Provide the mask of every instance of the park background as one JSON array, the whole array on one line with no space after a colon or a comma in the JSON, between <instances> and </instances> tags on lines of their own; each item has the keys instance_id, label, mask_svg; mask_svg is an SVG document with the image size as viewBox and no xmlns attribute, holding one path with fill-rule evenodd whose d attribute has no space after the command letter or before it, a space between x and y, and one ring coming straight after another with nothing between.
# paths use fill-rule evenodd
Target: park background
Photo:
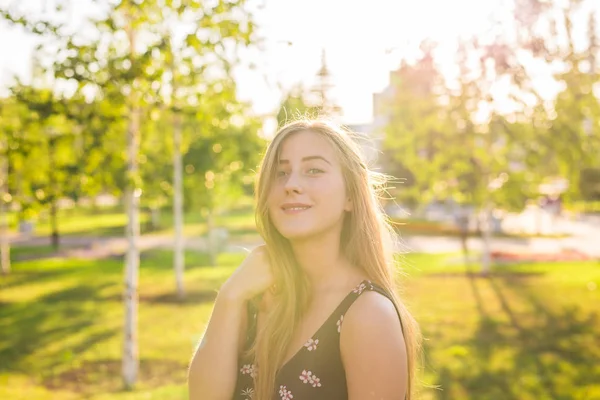
<instances>
[{"instance_id":1,"label":"park background","mask_svg":"<svg viewBox=\"0 0 600 400\"><path fill-rule=\"evenodd\" d=\"M421 373L422 399L600 399L600 64L599 3L594 0L425 0L421 1L161 0L0 0L0 399L186 399L186 368L210 315L217 290L252 248L261 243L253 218L253 181L260 157L277 127L300 116L323 115L355 132L371 168L395 176L383 203L401 238L397 246L402 297L420 323L425 337Z\"/></svg>"}]
</instances>

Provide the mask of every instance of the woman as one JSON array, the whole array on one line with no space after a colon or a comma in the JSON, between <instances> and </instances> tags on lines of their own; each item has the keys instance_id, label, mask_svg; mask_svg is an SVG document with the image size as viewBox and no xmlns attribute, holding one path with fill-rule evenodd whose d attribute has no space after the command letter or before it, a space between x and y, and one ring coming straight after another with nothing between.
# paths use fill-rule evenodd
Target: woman
<instances>
[{"instance_id":1,"label":"woman","mask_svg":"<svg viewBox=\"0 0 600 400\"><path fill-rule=\"evenodd\" d=\"M262 162L256 186L256 223L265 245L253 250L222 287L219 293L204 337L191 362L189 373L190 398L194 400L349 399L353 400L382 399L391 400L410 399L415 385L414 373L420 340L418 326L395 293L392 231L387 224L377 196L383 185L382 175L367 170L358 146L344 130L322 121L296 121L280 129L269 146Z\"/></svg>"}]
</instances>

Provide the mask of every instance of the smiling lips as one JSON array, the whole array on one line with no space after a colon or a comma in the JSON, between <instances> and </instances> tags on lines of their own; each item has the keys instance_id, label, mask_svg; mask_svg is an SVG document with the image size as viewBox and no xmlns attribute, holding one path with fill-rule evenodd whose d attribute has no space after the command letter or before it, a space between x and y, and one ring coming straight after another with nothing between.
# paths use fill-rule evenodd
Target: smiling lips
<instances>
[{"instance_id":1,"label":"smiling lips","mask_svg":"<svg viewBox=\"0 0 600 400\"><path fill-rule=\"evenodd\" d=\"M312 207L311 206L306 204L298 203L286 203L281 206L281 208L285 214L294 214L302 212L307 210Z\"/></svg>"}]
</instances>

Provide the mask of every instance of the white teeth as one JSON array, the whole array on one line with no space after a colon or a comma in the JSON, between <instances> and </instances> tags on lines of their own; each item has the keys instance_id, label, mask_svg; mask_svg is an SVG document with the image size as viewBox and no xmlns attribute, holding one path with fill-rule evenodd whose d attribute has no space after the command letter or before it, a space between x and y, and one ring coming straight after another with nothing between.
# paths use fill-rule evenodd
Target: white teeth
<instances>
[{"instance_id":1,"label":"white teeth","mask_svg":"<svg viewBox=\"0 0 600 400\"><path fill-rule=\"evenodd\" d=\"M292 210L296 211L308 209L310 207L289 207L291 208L286 208L286 210Z\"/></svg>"}]
</instances>

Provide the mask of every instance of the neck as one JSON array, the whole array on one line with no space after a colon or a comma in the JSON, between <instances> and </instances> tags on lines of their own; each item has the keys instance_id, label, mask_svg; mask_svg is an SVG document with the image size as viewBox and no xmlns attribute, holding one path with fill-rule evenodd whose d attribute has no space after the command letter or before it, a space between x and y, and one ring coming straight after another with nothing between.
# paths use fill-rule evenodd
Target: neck
<instances>
[{"instance_id":1,"label":"neck","mask_svg":"<svg viewBox=\"0 0 600 400\"><path fill-rule=\"evenodd\" d=\"M326 291L337 283L345 281L352 273L352 266L340 251L339 232L331 232L324 237L321 236L303 240L296 240L291 243L295 257L299 265L307 275L314 293L317 293Z\"/></svg>"}]
</instances>

